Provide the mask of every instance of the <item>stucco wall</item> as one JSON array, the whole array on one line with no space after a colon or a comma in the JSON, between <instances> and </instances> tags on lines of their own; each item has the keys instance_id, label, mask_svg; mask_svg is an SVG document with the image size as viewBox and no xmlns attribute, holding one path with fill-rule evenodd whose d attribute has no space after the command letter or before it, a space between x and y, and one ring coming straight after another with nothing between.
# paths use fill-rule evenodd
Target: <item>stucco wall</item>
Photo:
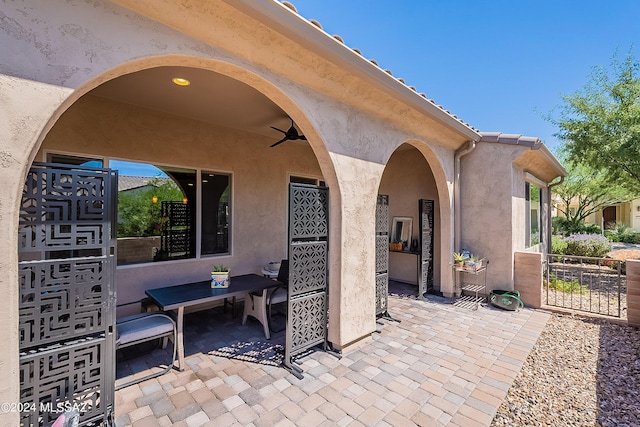
<instances>
[{"instance_id":1,"label":"stucco wall","mask_svg":"<svg viewBox=\"0 0 640 427\"><path fill-rule=\"evenodd\" d=\"M323 178L318 163L307 143L291 142L272 148L268 146L273 142L266 137L168 115L92 96L85 96L64 113L48 134L37 157L45 162L45 152L71 153L89 157L104 157L196 169L232 173L231 240L231 256L127 266L118 267L118 304L142 298L147 288L179 283L189 280L206 280L213 264L223 262L231 267L234 274L257 273L266 262L285 258L287 251L288 183L290 174Z\"/></svg>"},{"instance_id":2,"label":"stucco wall","mask_svg":"<svg viewBox=\"0 0 640 427\"><path fill-rule=\"evenodd\" d=\"M474 151L462 158L461 173L461 206L462 224L461 247L490 261L487 273L487 288L492 289L513 289L513 250L524 249L525 223L524 172L511 163L525 148L501 144L480 143Z\"/></svg>"},{"instance_id":3,"label":"stucco wall","mask_svg":"<svg viewBox=\"0 0 640 427\"><path fill-rule=\"evenodd\" d=\"M205 29L202 41L157 22L108 2L83 1L65 2L43 2L39 0L18 0L0 5L4 17L0 22L0 116L0 221L0 290L4 293L0 308L7 320L0 325L0 337L5 349L0 359L0 367L8 380L0 382L0 401L16 402L18 394L17 285L17 209L26 172L46 136L45 147L84 154L105 154L124 159L152 161L233 172L233 192L243 189L247 194L234 194L234 228L232 265L238 272L255 271L255 267L285 251L284 217L276 214L285 207L287 171L314 174L320 171L331 188L331 252L330 340L341 346L375 331L373 285L374 279L374 224L375 198L387 159L399 145L410 139L423 145L420 149L429 160L446 214L440 219L445 235L452 236L450 201L453 150L467 137L424 115L417 121L417 112L346 72L336 73L336 67L297 46L292 55L292 42L263 26L250 22L224 2L211 6L206 25L187 20L186 27ZM252 145L260 137L197 123L187 127L178 119L132 111L132 117L124 117L118 109L98 110L99 101L77 100L93 87L122 74L160 65L175 65L199 67L226 74L255 87L289 113L309 140L309 147L290 143L291 157L278 157ZM118 280L132 296L146 286L159 286L207 274L209 262L196 260L118 269ZM150 11L171 19L173 2L149 7ZM255 249L240 243L256 241L249 232L257 227L260 223L260 241ZM16 425L16 414L4 414L0 416L2 425ZM342 102L320 93L324 88L345 98ZM451 238L440 241L442 251L451 252ZM68 126L61 126L57 119L71 106L71 114L62 119ZM267 198L259 188L275 191ZM299 82L313 81L315 90ZM398 128L404 125L423 136ZM244 162L234 163L240 153ZM294 59L300 67L288 66ZM191 141L176 146L175 141ZM121 286L120 296L127 295Z\"/></svg>"}]
</instances>

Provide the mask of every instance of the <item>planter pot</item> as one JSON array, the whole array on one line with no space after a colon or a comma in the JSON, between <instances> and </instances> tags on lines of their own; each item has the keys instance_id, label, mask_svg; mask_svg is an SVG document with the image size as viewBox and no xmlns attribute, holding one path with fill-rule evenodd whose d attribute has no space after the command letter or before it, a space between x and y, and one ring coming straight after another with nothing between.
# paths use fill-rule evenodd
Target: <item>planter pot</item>
<instances>
[{"instance_id":1,"label":"planter pot","mask_svg":"<svg viewBox=\"0 0 640 427\"><path fill-rule=\"evenodd\" d=\"M476 271L481 269L482 267L482 261L473 262L471 261L465 261L464 264L464 268L471 271Z\"/></svg>"},{"instance_id":2,"label":"planter pot","mask_svg":"<svg viewBox=\"0 0 640 427\"><path fill-rule=\"evenodd\" d=\"M524 307L523 303L520 299L520 293L516 290L512 291L502 290L493 290L490 292L490 296L489 300L492 305L499 308L507 310L514 311Z\"/></svg>"},{"instance_id":3,"label":"planter pot","mask_svg":"<svg viewBox=\"0 0 640 427\"><path fill-rule=\"evenodd\" d=\"M229 285L230 280L229 277L229 272L211 272L211 288L227 288Z\"/></svg>"}]
</instances>

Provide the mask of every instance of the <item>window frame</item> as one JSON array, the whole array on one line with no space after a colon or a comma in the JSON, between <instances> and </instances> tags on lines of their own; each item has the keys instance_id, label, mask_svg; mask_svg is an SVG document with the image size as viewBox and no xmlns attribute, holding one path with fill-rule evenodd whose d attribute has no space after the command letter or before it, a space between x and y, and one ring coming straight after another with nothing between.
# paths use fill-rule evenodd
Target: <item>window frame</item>
<instances>
[{"instance_id":1,"label":"window frame","mask_svg":"<svg viewBox=\"0 0 640 427\"><path fill-rule=\"evenodd\" d=\"M184 169L189 169L195 171L196 187L196 200L194 206L196 210L195 219L195 253L193 257L189 258L160 261L163 263L172 263L187 262L195 260L216 258L233 256L233 244L234 232L233 228L234 220L234 172L204 167L194 167L186 165L172 164L142 160L135 160L118 157L95 155L84 153L70 152L55 150L43 150L43 161L48 162L51 158L56 156L101 161L104 168L110 168L113 161L117 161L146 164L158 167L170 167ZM229 234L228 243L228 251L223 253L205 254L201 254L202 244L202 172L213 173L227 176L229 188L229 214L227 218ZM118 264L116 268L129 268L157 263L158 261L143 262L122 264Z\"/></svg>"},{"instance_id":2,"label":"window frame","mask_svg":"<svg viewBox=\"0 0 640 427\"><path fill-rule=\"evenodd\" d=\"M537 178L529 173L525 173L525 248L530 248L543 243L545 239L543 234L546 230L542 216L544 205L544 195L547 184ZM531 243L532 228L531 207L531 184L538 188L538 196L537 217L539 241L537 244L533 245Z\"/></svg>"}]
</instances>

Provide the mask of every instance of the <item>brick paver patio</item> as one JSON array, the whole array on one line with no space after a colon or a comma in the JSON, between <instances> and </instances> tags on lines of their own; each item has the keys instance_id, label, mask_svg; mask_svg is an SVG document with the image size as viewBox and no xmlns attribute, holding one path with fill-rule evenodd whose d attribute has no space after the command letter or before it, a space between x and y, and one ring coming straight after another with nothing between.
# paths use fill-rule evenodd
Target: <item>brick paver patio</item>
<instances>
[{"instance_id":1,"label":"brick paver patio","mask_svg":"<svg viewBox=\"0 0 640 427\"><path fill-rule=\"evenodd\" d=\"M512 313L483 305L477 312L453 306L444 298L432 297L425 301L390 295L389 311L400 323L382 320L371 340L338 359L319 350L301 358L305 378L300 380L279 366L285 332L275 333L271 340L265 340L259 323L252 319L243 327L237 314L235 319L218 309L191 314L186 317L185 342L188 368L183 372L175 371L116 392L115 413L118 426L280 426L488 426L549 318L549 314L527 309ZM156 350L142 356L118 362L119 376L143 374L148 366L166 361L167 351Z\"/></svg>"}]
</instances>

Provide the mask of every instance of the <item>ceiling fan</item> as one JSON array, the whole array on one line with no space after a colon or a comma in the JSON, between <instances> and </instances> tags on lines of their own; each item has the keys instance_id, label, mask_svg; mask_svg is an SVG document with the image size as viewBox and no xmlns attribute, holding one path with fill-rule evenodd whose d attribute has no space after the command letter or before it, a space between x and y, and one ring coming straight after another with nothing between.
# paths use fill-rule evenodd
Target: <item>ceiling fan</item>
<instances>
[{"instance_id":1,"label":"ceiling fan","mask_svg":"<svg viewBox=\"0 0 640 427\"><path fill-rule=\"evenodd\" d=\"M298 133L297 129L294 127L294 123L291 118L291 127L286 131L277 128L272 126L269 126L273 129L283 133L284 137L280 140L270 146L271 148L276 146L285 141L290 140L306 140L307 138L303 135Z\"/></svg>"}]
</instances>

